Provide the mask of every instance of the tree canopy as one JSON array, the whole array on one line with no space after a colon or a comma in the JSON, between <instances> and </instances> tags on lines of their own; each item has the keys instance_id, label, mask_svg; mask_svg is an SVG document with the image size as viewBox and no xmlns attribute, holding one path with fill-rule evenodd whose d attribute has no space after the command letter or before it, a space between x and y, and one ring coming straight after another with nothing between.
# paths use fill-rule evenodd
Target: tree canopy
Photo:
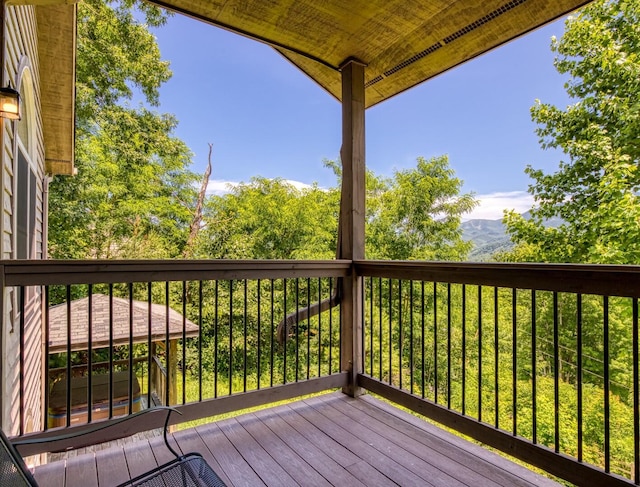
<instances>
[{"instance_id":1,"label":"tree canopy","mask_svg":"<svg viewBox=\"0 0 640 487\"><path fill-rule=\"evenodd\" d=\"M539 125L537 130L542 147L561 149L569 159L560 163L558 170L550 175L529 166L525 171L534 180L528 189L536 201L529 221L512 211L504 216L507 229L517 247L508 257L518 260L607 263L637 263L640 258L640 6L639 0L600 0L589 5L567 20L565 33L560 40L553 39L551 48L556 54L555 65L559 73L569 75L565 90L576 102L565 109L539 102L531 109L532 119ZM545 227L545 221L553 217L560 217L564 223L556 228Z\"/></svg>"},{"instance_id":2,"label":"tree canopy","mask_svg":"<svg viewBox=\"0 0 640 487\"><path fill-rule=\"evenodd\" d=\"M196 195L193 184L198 178L188 170L191 154L186 145L172 134L177 122L174 116L155 112L149 108L158 104L159 88L171 75L168 62L162 60L155 39L145 24L135 20L134 7L150 26L162 25L167 17L160 10L143 2L89 0L78 5L77 97L76 164L78 174L74 178L56 176L51 184L49 248L51 256L57 258L106 258L129 257L146 258L178 256L185 241ZM148 106L129 107L135 93L140 93Z\"/></svg>"}]
</instances>

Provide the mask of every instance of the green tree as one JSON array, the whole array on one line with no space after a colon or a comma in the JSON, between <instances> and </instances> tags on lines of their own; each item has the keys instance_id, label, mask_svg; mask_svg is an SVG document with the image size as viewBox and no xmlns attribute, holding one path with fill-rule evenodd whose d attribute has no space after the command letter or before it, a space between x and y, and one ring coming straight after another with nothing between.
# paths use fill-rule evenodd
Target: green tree
<instances>
[{"instance_id":1,"label":"green tree","mask_svg":"<svg viewBox=\"0 0 640 487\"><path fill-rule=\"evenodd\" d=\"M172 115L156 113L144 105L132 109L128 104L136 92L140 93L150 108L158 104L159 88L171 75L167 61L161 60L158 47L146 24L138 22L133 13L137 10L150 26L161 26L167 18L162 11L143 2L88 0L78 6L77 96L76 165L79 174L72 178L56 176L52 182L50 192L50 222L49 243L51 256L57 258L171 257L179 255L185 242L196 194L193 184L198 178L186 169L191 155L186 145L172 134L177 122Z\"/></svg>"},{"instance_id":2,"label":"green tree","mask_svg":"<svg viewBox=\"0 0 640 487\"><path fill-rule=\"evenodd\" d=\"M337 230L338 193L335 189L324 190L315 185L309 188L298 189L284 180L255 177L250 182L237 185L227 194L210 198L206 206L206 226L201 233L198 247L200 256L209 258L264 259L329 259L335 257Z\"/></svg>"},{"instance_id":3,"label":"green tree","mask_svg":"<svg viewBox=\"0 0 640 487\"><path fill-rule=\"evenodd\" d=\"M550 104L538 103L532 108L532 118L540 126L537 130L543 148L561 149L568 157L568 161L561 162L557 171L550 174L528 167L525 172L534 180L528 189L536 201L529 221L514 212L507 213L504 220L511 238L517 245L515 251L503 257L513 260L608 263L637 263L640 258L640 168L640 2L636 0L600 0L589 5L567 20L565 32L561 39L552 41L552 49L556 54L555 66L559 72L571 78L566 84L567 94L577 101L563 110ZM558 216L565 222L557 228L544 227L545 220Z\"/></svg>"},{"instance_id":4,"label":"green tree","mask_svg":"<svg viewBox=\"0 0 640 487\"><path fill-rule=\"evenodd\" d=\"M462 240L460 225L462 215L471 211L477 204L472 194L460 194L462 181L454 176L454 171L450 168L447 155L428 159L418 158L415 168L395 172L391 179L377 178L374 174L368 173L368 211L366 251L368 258L402 260L464 260L472 244Z\"/></svg>"}]
</instances>

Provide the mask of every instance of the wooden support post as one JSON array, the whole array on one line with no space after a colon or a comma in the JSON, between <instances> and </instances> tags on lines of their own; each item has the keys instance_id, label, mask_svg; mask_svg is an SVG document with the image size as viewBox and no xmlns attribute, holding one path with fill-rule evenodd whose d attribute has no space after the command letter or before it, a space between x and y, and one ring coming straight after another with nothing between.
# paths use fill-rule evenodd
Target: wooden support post
<instances>
[{"instance_id":1,"label":"wooden support post","mask_svg":"<svg viewBox=\"0 0 640 487\"><path fill-rule=\"evenodd\" d=\"M364 64L354 59L349 59L341 66L342 80L342 147L341 151L342 171L342 181L340 219L341 230L340 258L349 260L364 259L365 226L365 109ZM362 394L362 389L356 387L356 375L362 371L362 316L363 311L362 294L362 279L352 273L349 277L343 278L341 289L341 319L342 323L341 336L342 341L341 370L349 372L348 384L343 390L347 395L356 396Z\"/></svg>"}]
</instances>

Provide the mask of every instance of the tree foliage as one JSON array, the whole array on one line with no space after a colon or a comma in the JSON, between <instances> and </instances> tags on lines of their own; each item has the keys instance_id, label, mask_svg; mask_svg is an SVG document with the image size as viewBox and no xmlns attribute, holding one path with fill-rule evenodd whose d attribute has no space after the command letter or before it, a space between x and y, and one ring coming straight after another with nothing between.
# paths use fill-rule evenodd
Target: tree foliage
<instances>
[{"instance_id":1,"label":"tree foliage","mask_svg":"<svg viewBox=\"0 0 640 487\"><path fill-rule=\"evenodd\" d=\"M472 210L477 204L472 194L460 194L462 181L456 177L449 164L447 155L427 160L421 157L417 159L415 168L396 171L391 179L378 178L369 172L368 194L367 249L367 258L402 260L464 260L472 244L462 240L460 225L462 216Z\"/></svg>"},{"instance_id":2,"label":"tree foliage","mask_svg":"<svg viewBox=\"0 0 640 487\"><path fill-rule=\"evenodd\" d=\"M341 172L339 164L333 161L326 161L326 166L333 170L338 180L335 188L323 189L316 186L300 190L283 180L255 177L249 182L234 187L229 194L210 198L207 208L207 225L200 236L201 257L224 258L290 259L333 259L336 254ZM476 203L471 194L460 195L461 182L449 166L447 156L426 160L418 157L416 167L396 172L392 178L379 177L369 170L367 174L367 190L366 251L368 258L422 260L464 260L471 244L461 239L460 220L462 215L472 209Z\"/></svg>"},{"instance_id":3,"label":"tree foliage","mask_svg":"<svg viewBox=\"0 0 640 487\"><path fill-rule=\"evenodd\" d=\"M135 19L133 11L137 8L149 25L161 25L166 19L160 10L143 2L90 0L79 4L77 71L77 120L75 161L78 173L74 178L55 176L50 189L50 222L49 245L51 256L57 258L137 258L171 257L179 254L185 240L196 192L193 186L196 176L187 170L191 154L186 145L172 134L177 122L172 115L157 113L142 105L132 109L128 104L136 92L140 92L149 106L157 105L159 88L171 75L167 61L162 61L155 39L146 26Z\"/></svg>"},{"instance_id":4,"label":"tree foliage","mask_svg":"<svg viewBox=\"0 0 640 487\"><path fill-rule=\"evenodd\" d=\"M326 191L316 186L300 190L284 180L255 177L248 183L242 183L232 188L230 193L209 198L205 214L206 226L201 232L198 248L201 257L239 259L304 259L319 258L330 259L335 257L338 202L339 196L335 189Z\"/></svg>"},{"instance_id":5,"label":"tree foliage","mask_svg":"<svg viewBox=\"0 0 640 487\"><path fill-rule=\"evenodd\" d=\"M538 102L532 109L532 118L539 126L537 130L543 148L561 149L569 160L561 162L557 171L551 174L529 167L525 171L534 180L529 189L536 203L529 221L511 211L505 217L505 223L513 241L519 245L511 259L569 262L618 263L637 263L640 257L640 169L640 2L636 0L600 1L592 3L566 22L566 30L561 39L552 41L552 50L557 54L555 64L559 73L569 75L570 79L566 84L567 94L577 102L563 110L552 105ZM565 222L557 228L545 228L544 221L553 217L559 217Z\"/></svg>"}]
</instances>

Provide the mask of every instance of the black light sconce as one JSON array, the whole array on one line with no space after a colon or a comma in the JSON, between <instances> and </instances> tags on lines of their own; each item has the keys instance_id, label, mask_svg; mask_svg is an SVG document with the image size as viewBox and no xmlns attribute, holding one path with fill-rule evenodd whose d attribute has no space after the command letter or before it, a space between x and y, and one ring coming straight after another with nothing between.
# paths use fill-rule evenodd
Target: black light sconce
<instances>
[{"instance_id":1,"label":"black light sconce","mask_svg":"<svg viewBox=\"0 0 640 487\"><path fill-rule=\"evenodd\" d=\"M0 117L12 120L20 120L21 118L20 95L18 91L12 88L9 83L9 86L0 88Z\"/></svg>"}]
</instances>

